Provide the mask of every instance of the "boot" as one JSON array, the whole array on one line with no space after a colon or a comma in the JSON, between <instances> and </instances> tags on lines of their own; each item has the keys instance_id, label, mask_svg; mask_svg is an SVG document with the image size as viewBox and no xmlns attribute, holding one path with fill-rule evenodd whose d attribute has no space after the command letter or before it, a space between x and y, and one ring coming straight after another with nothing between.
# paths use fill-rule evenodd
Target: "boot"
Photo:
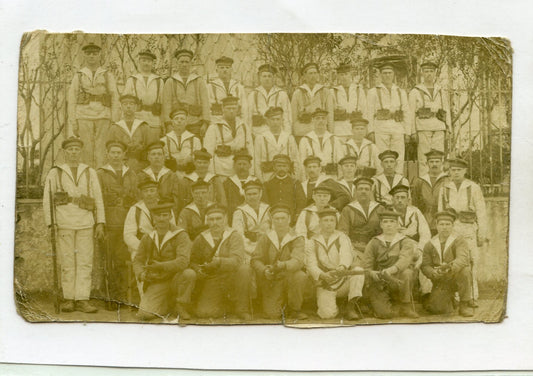
<instances>
[{"instance_id":1,"label":"boot","mask_svg":"<svg viewBox=\"0 0 533 376\"><path fill-rule=\"evenodd\" d=\"M352 321L358 320L362 318L358 311L358 298L354 298L350 300L349 300L346 305L344 314L344 318L347 320Z\"/></svg>"},{"instance_id":2,"label":"boot","mask_svg":"<svg viewBox=\"0 0 533 376\"><path fill-rule=\"evenodd\" d=\"M61 312L73 312L75 308L74 300L68 299L61 304Z\"/></svg>"},{"instance_id":3,"label":"boot","mask_svg":"<svg viewBox=\"0 0 533 376\"><path fill-rule=\"evenodd\" d=\"M472 317L474 314L474 310L471 305L471 301L461 301L459 305L459 314L464 317Z\"/></svg>"},{"instance_id":4,"label":"boot","mask_svg":"<svg viewBox=\"0 0 533 376\"><path fill-rule=\"evenodd\" d=\"M419 316L415 311L411 303L402 303L400 307L400 315L405 317L412 318L418 318Z\"/></svg>"},{"instance_id":5,"label":"boot","mask_svg":"<svg viewBox=\"0 0 533 376\"><path fill-rule=\"evenodd\" d=\"M479 306L477 302L477 300L473 299L469 301L469 306L472 308L478 308Z\"/></svg>"},{"instance_id":6,"label":"boot","mask_svg":"<svg viewBox=\"0 0 533 376\"><path fill-rule=\"evenodd\" d=\"M76 306L75 309L80 312L89 313L95 313L99 310L98 309L90 304L88 300L78 300L80 301L76 301L75 306Z\"/></svg>"},{"instance_id":7,"label":"boot","mask_svg":"<svg viewBox=\"0 0 533 376\"><path fill-rule=\"evenodd\" d=\"M185 305L180 303L177 303L175 308L176 312L180 319L187 320L191 319L191 316L188 311L185 307Z\"/></svg>"},{"instance_id":8,"label":"boot","mask_svg":"<svg viewBox=\"0 0 533 376\"><path fill-rule=\"evenodd\" d=\"M307 316L304 312L298 310L294 310L290 309L287 313L287 317L291 319L298 320L304 320L308 318L308 314Z\"/></svg>"}]
</instances>

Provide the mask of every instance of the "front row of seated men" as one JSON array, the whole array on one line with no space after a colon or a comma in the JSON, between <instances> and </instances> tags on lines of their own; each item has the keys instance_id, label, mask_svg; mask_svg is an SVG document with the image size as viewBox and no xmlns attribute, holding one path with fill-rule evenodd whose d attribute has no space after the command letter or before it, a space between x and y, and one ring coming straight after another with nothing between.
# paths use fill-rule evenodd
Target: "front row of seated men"
<instances>
[{"instance_id":1,"label":"front row of seated men","mask_svg":"<svg viewBox=\"0 0 533 376\"><path fill-rule=\"evenodd\" d=\"M218 318L233 314L243 321L249 321L255 316L273 319L303 320L308 316L301 310L309 281L314 283L318 316L324 320L338 316L337 298L346 297L342 316L347 320L362 319L362 303L368 303L377 318L388 319L398 316L418 318L413 301L413 287L418 271L415 267L420 256L416 242L399 231L399 213L389 209L379 211L379 221L382 233L371 238L362 253L353 250L351 240L345 233L338 230L338 214L334 208L325 207L315 212L319 219L318 228L309 240L291 228L291 209L283 203L270 207L271 229L256 233L257 238L229 226L226 207L214 203L205 209L206 228L192 242L184 229L174 225L172 215L173 204L161 201L150 208L155 229L142 237L134 257L133 265L140 287L141 293L138 317L143 320L176 315L181 319L190 319L192 314L199 318ZM456 216L453 210L436 213L437 235L424 245L420 270L432 283L432 290L424 300L424 308L431 314L451 313L454 308L456 291L460 297L459 314L466 317L472 316L472 276L468 246L463 238L451 233ZM255 297L261 302L262 312L253 314L252 303ZM246 255L245 238L255 243L250 256ZM251 183L252 190L257 183Z\"/></svg>"}]
</instances>

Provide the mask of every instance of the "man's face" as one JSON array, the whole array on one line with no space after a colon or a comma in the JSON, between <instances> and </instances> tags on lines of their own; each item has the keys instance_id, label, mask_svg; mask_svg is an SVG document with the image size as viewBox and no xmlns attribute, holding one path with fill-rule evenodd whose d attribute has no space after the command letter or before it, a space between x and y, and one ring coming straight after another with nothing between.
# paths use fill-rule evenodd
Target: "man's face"
<instances>
[{"instance_id":1,"label":"man's face","mask_svg":"<svg viewBox=\"0 0 533 376\"><path fill-rule=\"evenodd\" d=\"M388 218L384 218L380 220L380 225L382 229L384 234L391 235L397 233L399 228L399 224L397 219Z\"/></svg>"},{"instance_id":2,"label":"man's face","mask_svg":"<svg viewBox=\"0 0 533 376\"><path fill-rule=\"evenodd\" d=\"M304 82L310 86L311 88L317 83L319 78L319 74L317 69L313 67L307 69L303 76L304 78Z\"/></svg>"},{"instance_id":3,"label":"man's face","mask_svg":"<svg viewBox=\"0 0 533 376\"><path fill-rule=\"evenodd\" d=\"M107 151L107 158L110 164L118 164L122 163L124 159L125 153L122 148L121 148L117 146L111 146Z\"/></svg>"},{"instance_id":4,"label":"man's face","mask_svg":"<svg viewBox=\"0 0 533 376\"><path fill-rule=\"evenodd\" d=\"M381 80L384 85L391 84L393 83L394 77L394 71L391 69L385 69L380 72Z\"/></svg>"},{"instance_id":5,"label":"man's face","mask_svg":"<svg viewBox=\"0 0 533 376\"><path fill-rule=\"evenodd\" d=\"M222 81L230 80L232 75L232 66L230 65L217 65L216 67L216 71L220 79L224 80Z\"/></svg>"},{"instance_id":6,"label":"man's face","mask_svg":"<svg viewBox=\"0 0 533 376\"><path fill-rule=\"evenodd\" d=\"M195 169L197 173L202 174L206 173L209 167L210 163L210 161L209 160L199 159L195 159L194 161Z\"/></svg>"},{"instance_id":7,"label":"man's face","mask_svg":"<svg viewBox=\"0 0 533 376\"><path fill-rule=\"evenodd\" d=\"M208 200L208 189L206 188L200 188L192 190L192 195L194 203L199 206L205 206Z\"/></svg>"},{"instance_id":8,"label":"man's face","mask_svg":"<svg viewBox=\"0 0 533 376\"><path fill-rule=\"evenodd\" d=\"M223 105L222 107L223 115L225 119L230 119L232 120L236 118L238 111L238 105L236 104L229 104L227 105Z\"/></svg>"},{"instance_id":9,"label":"man's face","mask_svg":"<svg viewBox=\"0 0 533 376\"><path fill-rule=\"evenodd\" d=\"M100 59L100 51L98 50L88 50L84 52L85 59L88 65L95 65L99 63Z\"/></svg>"},{"instance_id":10,"label":"man's face","mask_svg":"<svg viewBox=\"0 0 533 376\"><path fill-rule=\"evenodd\" d=\"M135 100L131 99L128 98L121 101L121 107L123 114L130 117L134 115L134 114L137 110L137 103Z\"/></svg>"},{"instance_id":11,"label":"man's face","mask_svg":"<svg viewBox=\"0 0 533 376\"><path fill-rule=\"evenodd\" d=\"M176 133L181 134L186 129L187 119L187 114L180 112L175 115L172 119L173 129Z\"/></svg>"},{"instance_id":12,"label":"man's face","mask_svg":"<svg viewBox=\"0 0 533 376\"><path fill-rule=\"evenodd\" d=\"M370 200L371 196L371 191L372 187L368 184L358 184L356 187L356 191L358 199L366 201Z\"/></svg>"},{"instance_id":13,"label":"man's face","mask_svg":"<svg viewBox=\"0 0 533 376\"><path fill-rule=\"evenodd\" d=\"M271 131L277 131L282 128L283 122L283 117L280 113L279 115L272 116L268 118L267 119L267 123Z\"/></svg>"},{"instance_id":14,"label":"man's face","mask_svg":"<svg viewBox=\"0 0 533 376\"><path fill-rule=\"evenodd\" d=\"M158 149L153 149L148 152L147 157L148 162L149 160L150 166L160 168L163 166L164 162L164 153L162 148L156 148Z\"/></svg>"},{"instance_id":15,"label":"man's face","mask_svg":"<svg viewBox=\"0 0 533 376\"><path fill-rule=\"evenodd\" d=\"M463 179L466 173L466 168L452 166L449 170L450 172L450 178L453 180L459 180Z\"/></svg>"},{"instance_id":16,"label":"man's face","mask_svg":"<svg viewBox=\"0 0 533 376\"><path fill-rule=\"evenodd\" d=\"M153 186L148 187L144 188L141 191L141 195L144 202L149 206L157 202L158 198L158 191L157 187Z\"/></svg>"},{"instance_id":17,"label":"man's face","mask_svg":"<svg viewBox=\"0 0 533 376\"><path fill-rule=\"evenodd\" d=\"M266 88L270 88L273 86L274 82L274 75L270 72L261 72L259 75L259 79L260 85Z\"/></svg>"},{"instance_id":18,"label":"man's face","mask_svg":"<svg viewBox=\"0 0 533 376\"><path fill-rule=\"evenodd\" d=\"M438 175L441 171L442 173L443 163L442 159L432 158L434 159L430 159L427 161L430 172L431 172L436 175Z\"/></svg>"},{"instance_id":19,"label":"man's face","mask_svg":"<svg viewBox=\"0 0 533 376\"><path fill-rule=\"evenodd\" d=\"M252 188L245 190L245 200L249 205L253 206L257 205L260 201L262 196L262 190L258 188Z\"/></svg>"},{"instance_id":20,"label":"man's face","mask_svg":"<svg viewBox=\"0 0 533 376\"><path fill-rule=\"evenodd\" d=\"M345 162L340 166L341 168L342 175L344 179L353 179L355 175L356 169L356 164L352 162Z\"/></svg>"},{"instance_id":21,"label":"man's face","mask_svg":"<svg viewBox=\"0 0 533 376\"><path fill-rule=\"evenodd\" d=\"M354 125L356 126L352 126L352 134L354 139L359 140L363 139L366 136L367 132L367 127L364 125Z\"/></svg>"},{"instance_id":22,"label":"man's face","mask_svg":"<svg viewBox=\"0 0 533 376\"><path fill-rule=\"evenodd\" d=\"M166 212L162 212L152 213L152 217L154 222L154 226L158 229L165 229L169 227L171 216L171 212L169 211L164 211Z\"/></svg>"},{"instance_id":23,"label":"man's face","mask_svg":"<svg viewBox=\"0 0 533 376\"><path fill-rule=\"evenodd\" d=\"M79 162L80 157L81 153L81 148L78 144L73 144L64 149L65 154L65 158L70 162Z\"/></svg>"},{"instance_id":24,"label":"man's face","mask_svg":"<svg viewBox=\"0 0 533 376\"><path fill-rule=\"evenodd\" d=\"M395 170L397 165L397 160L394 158L384 158L381 163L385 174L390 174L394 173Z\"/></svg>"},{"instance_id":25,"label":"man's face","mask_svg":"<svg viewBox=\"0 0 533 376\"><path fill-rule=\"evenodd\" d=\"M317 207L326 207L329 203L331 196L329 193L319 192L315 193L314 192L312 197L314 202Z\"/></svg>"},{"instance_id":26,"label":"man's face","mask_svg":"<svg viewBox=\"0 0 533 376\"><path fill-rule=\"evenodd\" d=\"M313 117L313 121L314 127L316 133L320 134L324 133L327 129L327 120L326 115L319 115Z\"/></svg>"},{"instance_id":27,"label":"man's face","mask_svg":"<svg viewBox=\"0 0 533 376\"><path fill-rule=\"evenodd\" d=\"M217 231L215 232L221 231L225 228L226 222L226 216L223 214L218 212L214 212L206 216L206 223L211 231Z\"/></svg>"},{"instance_id":28,"label":"man's face","mask_svg":"<svg viewBox=\"0 0 533 376\"><path fill-rule=\"evenodd\" d=\"M422 71L423 80L425 84L431 84L435 82L436 74L436 70L433 68L423 68Z\"/></svg>"},{"instance_id":29,"label":"man's face","mask_svg":"<svg viewBox=\"0 0 533 376\"><path fill-rule=\"evenodd\" d=\"M329 233L333 232L336 228L337 224L337 220L336 216L330 215L328 215L321 218L320 218L319 222L321 230L325 232Z\"/></svg>"},{"instance_id":30,"label":"man's face","mask_svg":"<svg viewBox=\"0 0 533 376\"><path fill-rule=\"evenodd\" d=\"M437 229L438 233L443 235L446 237L450 236L453 230L453 223L451 220L447 219L439 219L436 224Z\"/></svg>"},{"instance_id":31,"label":"man's face","mask_svg":"<svg viewBox=\"0 0 533 376\"><path fill-rule=\"evenodd\" d=\"M244 174L248 175L251 167L251 165L250 161L242 159L239 159L234 162L234 169L235 173L239 175Z\"/></svg>"},{"instance_id":32,"label":"man's face","mask_svg":"<svg viewBox=\"0 0 533 376\"><path fill-rule=\"evenodd\" d=\"M177 58L177 69L181 76L182 75L188 76L190 72L191 66L191 58L187 55L182 55Z\"/></svg>"},{"instance_id":33,"label":"man's face","mask_svg":"<svg viewBox=\"0 0 533 376\"><path fill-rule=\"evenodd\" d=\"M309 163L305 166L306 176L307 176L309 180L316 180L320 174L321 168L320 164L316 163Z\"/></svg>"},{"instance_id":34,"label":"man's face","mask_svg":"<svg viewBox=\"0 0 533 376\"><path fill-rule=\"evenodd\" d=\"M148 73L152 71L154 63L154 60L151 58L146 56L143 56L139 57L139 67L140 71L144 73L144 72Z\"/></svg>"},{"instance_id":35,"label":"man's face","mask_svg":"<svg viewBox=\"0 0 533 376\"><path fill-rule=\"evenodd\" d=\"M290 216L288 213L284 212L276 212L276 213L272 215L272 223L274 230L279 231L284 231L289 229L290 220Z\"/></svg>"},{"instance_id":36,"label":"man's face","mask_svg":"<svg viewBox=\"0 0 533 376\"><path fill-rule=\"evenodd\" d=\"M279 176L284 176L288 174L290 170L290 167L288 163L278 161L274 163L274 172Z\"/></svg>"},{"instance_id":37,"label":"man's face","mask_svg":"<svg viewBox=\"0 0 533 376\"><path fill-rule=\"evenodd\" d=\"M408 203L408 194L405 192L399 192L394 195L393 195L392 199L393 205L395 209L403 211L407 207Z\"/></svg>"},{"instance_id":38,"label":"man's face","mask_svg":"<svg viewBox=\"0 0 533 376\"><path fill-rule=\"evenodd\" d=\"M350 86L350 85L352 82L352 76L351 72L345 72L341 73L338 73L337 76L339 84L343 86Z\"/></svg>"}]
</instances>

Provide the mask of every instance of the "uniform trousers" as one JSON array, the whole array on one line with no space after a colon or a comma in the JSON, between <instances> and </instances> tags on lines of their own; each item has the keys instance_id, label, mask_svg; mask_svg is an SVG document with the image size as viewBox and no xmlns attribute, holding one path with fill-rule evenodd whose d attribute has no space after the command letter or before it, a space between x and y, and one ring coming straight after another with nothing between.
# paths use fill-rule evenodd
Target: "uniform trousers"
<instances>
[{"instance_id":1,"label":"uniform trousers","mask_svg":"<svg viewBox=\"0 0 533 376\"><path fill-rule=\"evenodd\" d=\"M139 311L141 314L156 315L166 315L172 312L176 303L185 304L190 303L191 295L195 286L196 274L192 269L186 269L178 273L174 277L158 282L150 282L143 285L144 291L140 300Z\"/></svg>"},{"instance_id":2,"label":"uniform trousers","mask_svg":"<svg viewBox=\"0 0 533 376\"><path fill-rule=\"evenodd\" d=\"M471 287L472 279L472 274L469 267L463 268L453 275L447 275L441 278L433 280L433 289L425 302L424 307L428 312L435 314L441 314L453 312L453 305L454 293L457 291L462 302L466 302L472 300L472 291Z\"/></svg>"},{"instance_id":3,"label":"uniform trousers","mask_svg":"<svg viewBox=\"0 0 533 376\"><path fill-rule=\"evenodd\" d=\"M252 271L250 265L240 265L235 271L229 272L220 272L199 281L196 311L197 316L203 318L215 318L223 316L227 311L226 304L230 302L233 303L233 311L238 314L241 313L249 313L250 309L250 291Z\"/></svg>"},{"instance_id":4,"label":"uniform trousers","mask_svg":"<svg viewBox=\"0 0 533 376\"><path fill-rule=\"evenodd\" d=\"M57 254L61 272L61 284L64 298L70 300L88 300L90 296L92 276L94 246L93 241L93 226L89 228L76 230L68 229L58 229Z\"/></svg>"},{"instance_id":5,"label":"uniform trousers","mask_svg":"<svg viewBox=\"0 0 533 376\"><path fill-rule=\"evenodd\" d=\"M107 263L109 280L108 283L111 297L114 301L132 303L127 301L128 290L130 286L129 274L130 254L123 240L123 231L122 227L117 229L109 229L107 232L108 241L107 242L108 249L107 254L110 258Z\"/></svg>"},{"instance_id":6,"label":"uniform trousers","mask_svg":"<svg viewBox=\"0 0 533 376\"><path fill-rule=\"evenodd\" d=\"M427 160L425 154L432 149L438 150L444 152L445 136L445 131L417 131L418 139L418 144L417 151L419 166L419 176L427 173L428 171Z\"/></svg>"},{"instance_id":7,"label":"uniform trousers","mask_svg":"<svg viewBox=\"0 0 533 376\"><path fill-rule=\"evenodd\" d=\"M396 151L399 155L397 162L396 173L404 175L405 144L404 133L396 133L386 132L375 130L375 143L380 153L386 150L391 150Z\"/></svg>"},{"instance_id":8,"label":"uniform trousers","mask_svg":"<svg viewBox=\"0 0 533 376\"><path fill-rule=\"evenodd\" d=\"M478 227L476 223L463 223L455 220L454 226L454 230L456 234L461 236L465 239L467 243L469 248L471 261L472 265L472 283L471 290L472 288L473 299L478 299L479 295L477 277L477 270L479 262L479 249L477 245L477 233Z\"/></svg>"},{"instance_id":9,"label":"uniform trousers","mask_svg":"<svg viewBox=\"0 0 533 376\"><path fill-rule=\"evenodd\" d=\"M262 298L262 306L264 315L269 318L280 318L287 302L288 307L294 311L300 311L302 306L304 295L306 285L308 281L308 276L304 271L300 270L294 272L283 272L277 279L269 280L263 276L257 275L257 280Z\"/></svg>"},{"instance_id":10,"label":"uniform trousers","mask_svg":"<svg viewBox=\"0 0 533 376\"><path fill-rule=\"evenodd\" d=\"M392 301L403 303L412 303L412 293L413 269L408 268L403 271L392 275L393 278L397 279L399 283L384 281L375 281L370 278L365 279L368 281L364 293L368 298L372 308L376 317L385 319L393 317L395 313L393 309Z\"/></svg>"},{"instance_id":11,"label":"uniform trousers","mask_svg":"<svg viewBox=\"0 0 533 376\"><path fill-rule=\"evenodd\" d=\"M355 275L351 276L348 276L339 288L335 290L329 290L322 287L317 287L317 304L318 308L317 313L320 318L325 319L333 318L337 316L339 312L336 300L339 297L346 297L350 300L357 297L361 297L362 295L364 284L364 275Z\"/></svg>"},{"instance_id":12,"label":"uniform trousers","mask_svg":"<svg viewBox=\"0 0 533 376\"><path fill-rule=\"evenodd\" d=\"M77 121L78 135L84 143L84 146L82 150L82 158L83 162L94 168L105 165L106 148L105 145L107 139L107 135L110 125L110 119L78 119Z\"/></svg>"}]
</instances>

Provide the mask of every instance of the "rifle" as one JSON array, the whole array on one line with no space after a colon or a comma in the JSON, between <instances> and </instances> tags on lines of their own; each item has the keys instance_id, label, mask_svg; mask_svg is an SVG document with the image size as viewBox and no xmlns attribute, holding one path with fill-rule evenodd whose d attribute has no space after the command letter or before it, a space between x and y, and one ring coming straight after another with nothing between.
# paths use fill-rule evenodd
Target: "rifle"
<instances>
[{"instance_id":1,"label":"rifle","mask_svg":"<svg viewBox=\"0 0 533 376\"><path fill-rule=\"evenodd\" d=\"M53 276L53 284L54 306L55 314L59 314L61 312L60 303L59 288L59 284L57 266L57 260L56 237L56 231L55 208L54 195L51 188L51 182L49 192L50 214L51 222L50 229L50 233L52 252Z\"/></svg>"},{"instance_id":2,"label":"rifle","mask_svg":"<svg viewBox=\"0 0 533 376\"><path fill-rule=\"evenodd\" d=\"M98 241L100 250L104 249L103 250L104 261L103 265L104 273L104 285L105 293L106 309L111 311L112 305L109 286L110 274L109 272L111 268L111 259L109 253L109 238L107 233L102 241L102 239L96 240Z\"/></svg>"}]
</instances>

